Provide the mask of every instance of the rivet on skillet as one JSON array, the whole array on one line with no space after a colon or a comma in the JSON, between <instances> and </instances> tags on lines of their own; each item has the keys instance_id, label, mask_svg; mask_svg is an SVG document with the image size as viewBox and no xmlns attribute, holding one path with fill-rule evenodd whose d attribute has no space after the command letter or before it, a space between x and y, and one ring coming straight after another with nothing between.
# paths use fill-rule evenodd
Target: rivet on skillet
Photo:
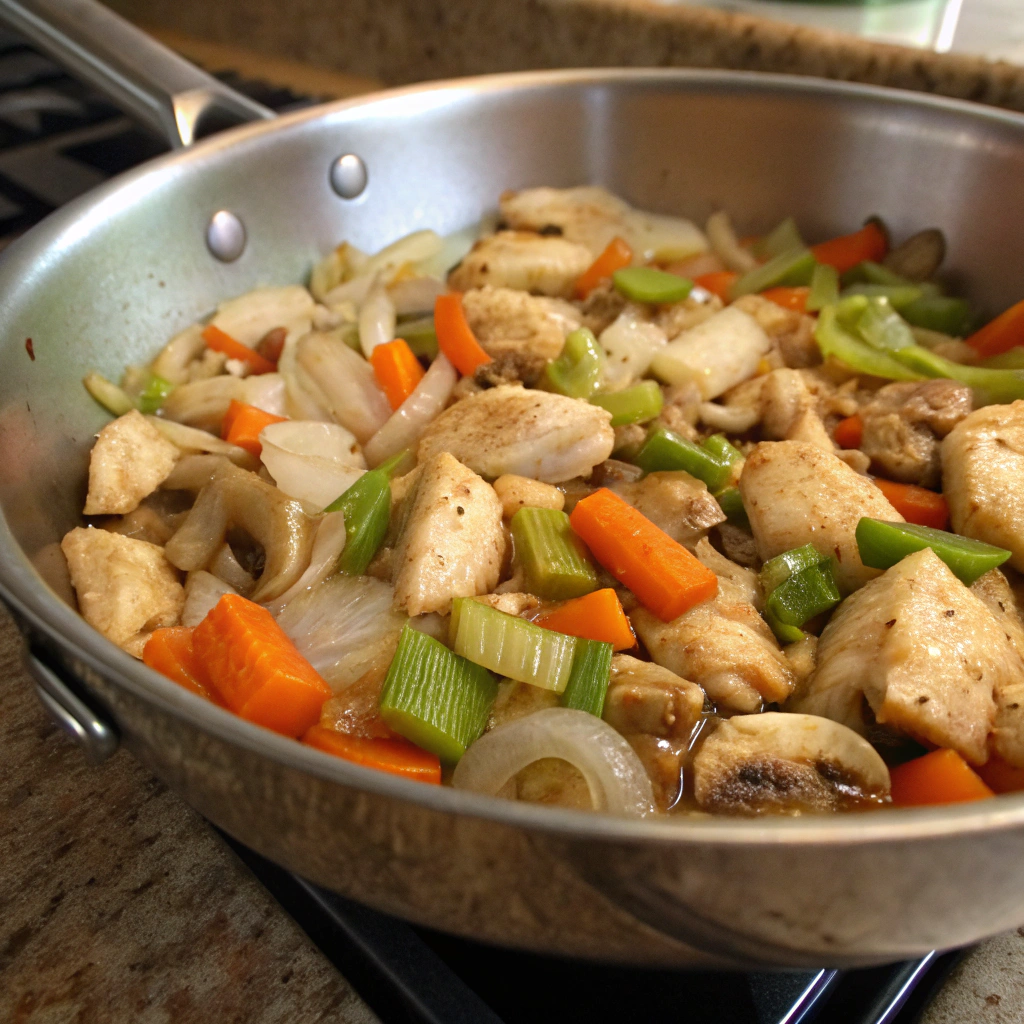
<instances>
[{"instance_id":1,"label":"rivet on skillet","mask_svg":"<svg viewBox=\"0 0 1024 1024\"><path fill-rule=\"evenodd\" d=\"M354 154L344 154L336 159L331 166L329 174L330 183L335 192L344 199L355 199L365 190L368 180L367 168L361 158Z\"/></svg>"},{"instance_id":2,"label":"rivet on skillet","mask_svg":"<svg viewBox=\"0 0 1024 1024\"><path fill-rule=\"evenodd\" d=\"M223 262L232 262L241 256L246 244L246 230L240 219L228 210L219 210L211 218L206 231L207 246L214 257Z\"/></svg>"}]
</instances>

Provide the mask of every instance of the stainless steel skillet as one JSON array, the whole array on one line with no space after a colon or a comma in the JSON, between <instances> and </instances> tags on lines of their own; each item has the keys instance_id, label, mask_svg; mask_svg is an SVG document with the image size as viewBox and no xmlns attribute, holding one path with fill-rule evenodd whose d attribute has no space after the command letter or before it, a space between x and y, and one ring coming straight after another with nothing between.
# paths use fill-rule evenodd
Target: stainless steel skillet
<instances>
[{"instance_id":1,"label":"stainless steel skillet","mask_svg":"<svg viewBox=\"0 0 1024 1024\"><path fill-rule=\"evenodd\" d=\"M967 942L1024 923L1024 798L1007 798L959 808L780 821L630 821L505 802L410 783L348 765L256 728L190 696L107 643L64 602L57 542L80 516L90 437L105 420L79 383L89 368L114 375L223 299L259 284L301 281L316 257L344 237L372 250L419 226L446 232L474 223L504 188L600 182L639 205L701 218L722 204L747 231L764 228L790 213L815 237L850 228L878 212L901 234L933 223L946 229L959 286L991 311L1020 298L1020 241L1024 234L1024 118L963 103L808 79L686 71L581 71L472 79L396 91L232 129L123 176L58 212L10 249L0 263L0 591L31 639L33 669L51 704L100 754L120 739L201 812L243 842L321 884L400 916L479 939L546 952L634 963L803 966L878 963ZM78 69L91 68L139 115L191 138L198 114L220 111L236 118L262 113L119 23L102 19L107 58L119 62L112 87L104 60L82 56L96 40L78 40ZM18 4L20 26L40 38L51 15L95 16L91 3ZM144 80L158 69L162 87Z\"/></svg>"}]
</instances>

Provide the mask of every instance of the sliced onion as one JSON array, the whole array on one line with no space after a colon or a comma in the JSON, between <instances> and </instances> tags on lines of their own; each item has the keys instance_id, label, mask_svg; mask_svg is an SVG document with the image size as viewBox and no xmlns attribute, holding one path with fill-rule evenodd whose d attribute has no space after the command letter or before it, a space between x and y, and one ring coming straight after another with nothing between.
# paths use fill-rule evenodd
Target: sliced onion
<instances>
[{"instance_id":1,"label":"sliced onion","mask_svg":"<svg viewBox=\"0 0 1024 1024\"><path fill-rule=\"evenodd\" d=\"M364 446L364 454L369 466L374 467L393 455L415 444L430 422L440 414L446 406L458 379L458 373L444 355L440 354L436 358L423 378L413 392Z\"/></svg>"},{"instance_id":2,"label":"sliced onion","mask_svg":"<svg viewBox=\"0 0 1024 1024\"><path fill-rule=\"evenodd\" d=\"M244 387L244 396L243 401L273 415L285 416L286 412L286 395L284 378L278 373L267 373L248 377L243 381Z\"/></svg>"},{"instance_id":3,"label":"sliced onion","mask_svg":"<svg viewBox=\"0 0 1024 1024\"><path fill-rule=\"evenodd\" d=\"M164 347L151 365L152 372L170 382L176 384L184 384L189 380L188 365L194 360L201 357L206 347L202 334L203 327L199 324L193 324L175 336Z\"/></svg>"},{"instance_id":4,"label":"sliced onion","mask_svg":"<svg viewBox=\"0 0 1024 1024\"><path fill-rule=\"evenodd\" d=\"M280 489L290 497L306 502L319 511L326 507L352 485L365 470L365 462L353 434L338 424L315 421L288 420L264 427L259 436L262 447L261 460Z\"/></svg>"},{"instance_id":5,"label":"sliced onion","mask_svg":"<svg viewBox=\"0 0 1024 1024\"><path fill-rule=\"evenodd\" d=\"M413 264L428 260L440 252L444 244L442 238L433 230L420 230L402 237L370 257L360 270L362 274L374 274L391 271L408 263Z\"/></svg>"},{"instance_id":6,"label":"sliced onion","mask_svg":"<svg viewBox=\"0 0 1024 1024\"><path fill-rule=\"evenodd\" d=\"M711 402L704 402L699 407L699 415L701 422L715 430L719 430L734 434L743 434L752 428L760 418L760 413L758 409L742 405L729 406Z\"/></svg>"},{"instance_id":7,"label":"sliced onion","mask_svg":"<svg viewBox=\"0 0 1024 1024\"><path fill-rule=\"evenodd\" d=\"M367 255L348 243L342 243L315 265L310 275L310 292L318 301L322 301L327 293L344 281L356 275L367 260Z\"/></svg>"},{"instance_id":8,"label":"sliced onion","mask_svg":"<svg viewBox=\"0 0 1024 1024\"><path fill-rule=\"evenodd\" d=\"M238 593L235 589L212 574L203 570L189 572L185 587L185 601L181 615L181 626L193 627L199 624L225 593Z\"/></svg>"},{"instance_id":9,"label":"sliced onion","mask_svg":"<svg viewBox=\"0 0 1024 1024\"><path fill-rule=\"evenodd\" d=\"M290 334L303 334L310 329L314 303L313 297L303 286L293 286L260 288L221 304L211 323L245 345L254 348L267 332L277 327L285 327Z\"/></svg>"},{"instance_id":10,"label":"sliced onion","mask_svg":"<svg viewBox=\"0 0 1024 1024\"><path fill-rule=\"evenodd\" d=\"M294 419L305 420L330 421L332 418L327 408L326 400L297 363L296 356L299 339L288 338L285 343L278 361L278 370L285 382L285 400L286 414Z\"/></svg>"},{"instance_id":11,"label":"sliced onion","mask_svg":"<svg viewBox=\"0 0 1024 1024\"><path fill-rule=\"evenodd\" d=\"M203 452L224 456L243 468L250 469L256 468L255 460L251 454L241 447L231 444L206 431L155 416L146 416L148 420L170 441L185 452Z\"/></svg>"},{"instance_id":12,"label":"sliced onion","mask_svg":"<svg viewBox=\"0 0 1024 1024\"><path fill-rule=\"evenodd\" d=\"M397 315L403 316L433 313L436 298L447 291L446 284L437 277L417 276L397 280L388 286L387 292Z\"/></svg>"},{"instance_id":13,"label":"sliced onion","mask_svg":"<svg viewBox=\"0 0 1024 1024\"><path fill-rule=\"evenodd\" d=\"M706 226L708 240L713 250L729 270L742 273L752 270L759 264L751 253L741 247L732 227L728 214L724 211L718 211L709 217Z\"/></svg>"},{"instance_id":14,"label":"sliced onion","mask_svg":"<svg viewBox=\"0 0 1024 1024\"><path fill-rule=\"evenodd\" d=\"M568 762L580 772L587 784L595 810L630 816L644 816L654 810L652 785L644 767L628 742L615 730L601 719L582 711L561 707L545 709L495 728L473 743L458 763L452 778L453 787L495 795L519 772L536 761L547 758L557 758Z\"/></svg>"},{"instance_id":15,"label":"sliced onion","mask_svg":"<svg viewBox=\"0 0 1024 1024\"><path fill-rule=\"evenodd\" d=\"M333 288L324 295L322 301L325 306L331 310L348 308L349 306L358 307L363 304L371 287L376 279L376 275L361 273L351 279Z\"/></svg>"},{"instance_id":16,"label":"sliced onion","mask_svg":"<svg viewBox=\"0 0 1024 1024\"><path fill-rule=\"evenodd\" d=\"M369 358L374 348L395 339L396 311L382 280L378 277L370 288L359 312L359 334L360 344L364 355Z\"/></svg>"},{"instance_id":17,"label":"sliced onion","mask_svg":"<svg viewBox=\"0 0 1024 1024\"><path fill-rule=\"evenodd\" d=\"M289 601L323 581L330 575L344 549L346 538L346 531L343 511L322 515L318 525L309 566L297 582L277 599L269 608L276 615Z\"/></svg>"}]
</instances>

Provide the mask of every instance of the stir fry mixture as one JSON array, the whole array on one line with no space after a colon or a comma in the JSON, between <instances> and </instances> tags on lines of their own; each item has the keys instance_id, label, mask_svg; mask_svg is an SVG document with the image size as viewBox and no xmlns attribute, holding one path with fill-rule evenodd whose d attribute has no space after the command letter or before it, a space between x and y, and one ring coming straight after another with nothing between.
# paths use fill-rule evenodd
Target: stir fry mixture
<instances>
[{"instance_id":1,"label":"stir fry mixture","mask_svg":"<svg viewBox=\"0 0 1024 1024\"><path fill-rule=\"evenodd\" d=\"M120 386L91 373L85 386L116 418L100 431L91 454L85 525L69 531L62 544L83 617L114 643L199 696L253 722L346 760L421 781L519 799L628 815L817 813L972 800L1024 788L1024 632L1014 596L1024 558L1024 302L981 328L966 301L946 295L936 278L946 251L942 232L930 228L896 245L877 217L850 235L808 246L791 218L765 236L739 239L724 212L699 229L685 220L640 212L599 187L529 189L501 196L499 220L473 243L420 230L371 256L343 243L313 269L308 287L265 287L231 300L171 340L148 367L128 367Z\"/></svg>"}]
</instances>

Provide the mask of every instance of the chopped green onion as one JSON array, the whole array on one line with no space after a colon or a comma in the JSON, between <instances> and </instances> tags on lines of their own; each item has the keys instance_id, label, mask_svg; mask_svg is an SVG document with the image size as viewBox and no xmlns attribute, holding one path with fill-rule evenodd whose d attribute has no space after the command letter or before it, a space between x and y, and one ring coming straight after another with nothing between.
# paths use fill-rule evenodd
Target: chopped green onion
<instances>
[{"instance_id":1,"label":"chopped green onion","mask_svg":"<svg viewBox=\"0 0 1024 1024\"><path fill-rule=\"evenodd\" d=\"M890 355L873 348L840 326L838 315L839 306L831 306L821 309L814 335L823 356L832 356L854 371L891 380L920 380L923 375L898 362Z\"/></svg>"},{"instance_id":2,"label":"chopped green onion","mask_svg":"<svg viewBox=\"0 0 1024 1024\"><path fill-rule=\"evenodd\" d=\"M853 296L864 296L868 298L886 298L894 309L899 310L922 298L923 294L922 288L916 285L888 285L867 283L869 284L855 284L843 290L842 297L847 298Z\"/></svg>"},{"instance_id":3,"label":"chopped green onion","mask_svg":"<svg viewBox=\"0 0 1024 1024\"><path fill-rule=\"evenodd\" d=\"M759 578L764 592L766 596L795 574L823 562L822 555L811 543L801 547L789 550L766 561L762 567Z\"/></svg>"},{"instance_id":4,"label":"chopped green onion","mask_svg":"<svg viewBox=\"0 0 1024 1024\"><path fill-rule=\"evenodd\" d=\"M835 607L841 599L829 561L819 557L818 563L795 572L786 580L771 591L766 600L765 608L770 622L798 628L817 615Z\"/></svg>"},{"instance_id":5,"label":"chopped green onion","mask_svg":"<svg viewBox=\"0 0 1024 1024\"><path fill-rule=\"evenodd\" d=\"M599 718L602 714L606 695L610 680L610 670L613 651L613 644L585 639L577 639L576 648L568 683L560 698L563 706L587 712Z\"/></svg>"},{"instance_id":6,"label":"chopped green onion","mask_svg":"<svg viewBox=\"0 0 1024 1024\"><path fill-rule=\"evenodd\" d=\"M121 416L136 408L134 403L126 392L99 374L92 371L83 379L83 383L90 395L101 405L115 416Z\"/></svg>"},{"instance_id":7,"label":"chopped green onion","mask_svg":"<svg viewBox=\"0 0 1024 1024\"><path fill-rule=\"evenodd\" d=\"M869 299L866 307L856 322L857 331L861 338L875 349L892 353L914 346L916 342L912 330L906 322L895 310L887 299L882 296Z\"/></svg>"},{"instance_id":8,"label":"chopped green onion","mask_svg":"<svg viewBox=\"0 0 1024 1024\"><path fill-rule=\"evenodd\" d=\"M965 300L937 295L925 295L907 304L899 312L910 324L956 337L964 337L970 333L971 317L970 307Z\"/></svg>"},{"instance_id":9,"label":"chopped green onion","mask_svg":"<svg viewBox=\"0 0 1024 1024\"><path fill-rule=\"evenodd\" d=\"M449 636L457 654L500 675L559 693L564 691L568 683L577 641L575 637L545 629L521 618L499 611L471 598L458 598L454 600Z\"/></svg>"},{"instance_id":10,"label":"chopped green onion","mask_svg":"<svg viewBox=\"0 0 1024 1024\"><path fill-rule=\"evenodd\" d=\"M612 278L614 288L627 298L637 302L652 304L670 304L685 300L693 287L693 281L649 266L625 267L613 273Z\"/></svg>"},{"instance_id":11,"label":"chopped green onion","mask_svg":"<svg viewBox=\"0 0 1024 1024\"><path fill-rule=\"evenodd\" d=\"M137 404L140 411L145 414L154 414L163 404L175 387L173 383L155 374L151 373L147 382L138 397Z\"/></svg>"},{"instance_id":12,"label":"chopped green onion","mask_svg":"<svg viewBox=\"0 0 1024 1024\"><path fill-rule=\"evenodd\" d=\"M948 532L914 524L888 522L865 517L859 520L855 534L861 559L866 566L879 569L886 569L896 564L909 554L929 547L965 585L969 586L982 575L1006 561L1011 555L1010 551Z\"/></svg>"},{"instance_id":13,"label":"chopped green onion","mask_svg":"<svg viewBox=\"0 0 1024 1024\"><path fill-rule=\"evenodd\" d=\"M546 380L552 390L571 397L589 399L600 383L604 371L605 354L593 333L588 328L578 328L567 335L562 352L558 358L549 362L546 369Z\"/></svg>"},{"instance_id":14,"label":"chopped green onion","mask_svg":"<svg viewBox=\"0 0 1024 1024\"><path fill-rule=\"evenodd\" d=\"M750 526L748 516L745 509L739 489L735 485L724 489L716 494L715 497L722 511L726 516L728 521L734 525L749 530Z\"/></svg>"},{"instance_id":15,"label":"chopped green onion","mask_svg":"<svg viewBox=\"0 0 1024 1024\"><path fill-rule=\"evenodd\" d=\"M740 277L730 288L730 299L735 300L745 295L760 292L776 286L794 286L809 285L816 263L810 249L798 248L777 255L764 264L749 271Z\"/></svg>"},{"instance_id":16,"label":"chopped green onion","mask_svg":"<svg viewBox=\"0 0 1024 1024\"><path fill-rule=\"evenodd\" d=\"M839 301L839 276L835 268L827 264L818 264L815 268L812 276L809 295L806 304L806 310L814 312Z\"/></svg>"},{"instance_id":17,"label":"chopped green onion","mask_svg":"<svg viewBox=\"0 0 1024 1024\"><path fill-rule=\"evenodd\" d=\"M766 621L781 644L789 644L797 642L804 639L807 635L803 630L798 627L787 624L780 621L771 612L766 609L765 614Z\"/></svg>"},{"instance_id":18,"label":"chopped green onion","mask_svg":"<svg viewBox=\"0 0 1024 1024\"><path fill-rule=\"evenodd\" d=\"M760 259L767 259L795 249L801 249L806 247L795 221L792 217L788 217L773 229L770 233L755 241L750 247L751 253Z\"/></svg>"},{"instance_id":19,"label":"chopped green onion","mask_svg":"<svg viewBox=\"0 0 1024 1024\"><path fill-rule=\"evenodd\" d=\"M657 382L652 380L645 380L633 387L615 392L594 394L590 399L591 403L608 410L612 415L610 425L614 427L649 421L661 413L663 406L663 394Z\"/></svg>"},{"instance_id":20,"label":"chopped green onion","mask_svg":"<svg viewBox=\"0 0 1024 1024\"><path fill-rule=\"evenodd\" d=\"M382 689L380 708L381 717L391 729L448 763L456 763L473 742L483 733L490 710L497 693L498 684L487 670L455 654L438 641L406 624L403 628L398 647Z\"/></svg>"},{"instance_id":21,"label":"chopped green onion","mask_svg":"<svg viewBox=\"0 0 1024 1024\"><path fill-rule=\"evenodd\" d=\"M646 472L682 470L703 481L713 493L730 484L733 466L720 460L706 449L663 427L658 427L650 433L646 441L633 461Z\"/></svg>"},{"instance_id":22,"label":"chopped green onion","mask_svg":"<svg viewBox=\"0 0 1024 1024\"><path fill-rule=\"evenodd\" d=\"M710 453L720 462L732 466L744 459L743 453L728 441L724 434L714 434L704 440L702 447Z\"/></svg>"},{"instance_id":23,"label":"chopped green onion","mask_svg":"<svg viewBox=\"0 0 1024 1024\"><path fill-rule=\"evenodd\" d=\"M845 288L855 284L872 284L894 286L905 286L913 283L881 264L871 261L863 261L842 275L842 284Z\"/></svg>"},{"instance_id":24,"label":"chopped green onion","mask_svg":"<svg viewBox=\"0 0 1024 1024\"><path fill-rule=\"evenodd\" d=\"M400 323L396 329L396 335L406 341L412 351L417 357L432 360L437 356L439 349L433 316L427 316Z\"/></svg>"},{"instance_id":25,"label":"chopped green onion","mask_svg":"<svg viewBox=\"0 0 1024 1024\"><path fill-rule=\"evenodd\" d=\"M527 591L548 600L562 600L582 596L597 588L597 575L582 543L573 533L567 513L551 509L525 507L514 514L510 525L514 541L515 561L523 571Z\"/></svg>"}]
</instances>

